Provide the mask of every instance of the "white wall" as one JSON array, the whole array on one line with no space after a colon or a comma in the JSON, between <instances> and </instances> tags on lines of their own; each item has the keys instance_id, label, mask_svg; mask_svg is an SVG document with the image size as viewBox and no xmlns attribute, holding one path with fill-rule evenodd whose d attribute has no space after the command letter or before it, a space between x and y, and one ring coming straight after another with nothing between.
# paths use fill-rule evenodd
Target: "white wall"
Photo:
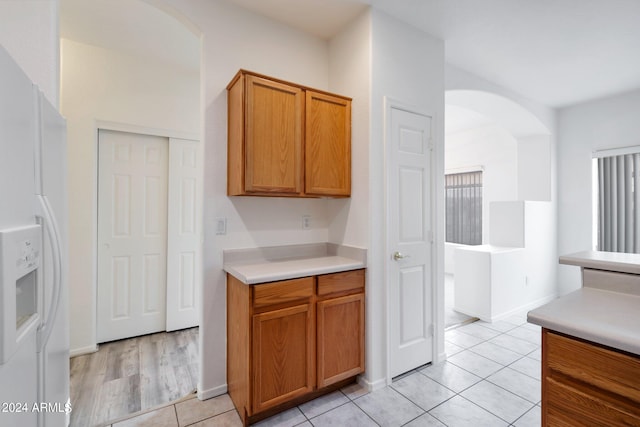
<instances>
[{"instance_id":1,"label":"white wall","mask_svg":"<svg viewBox=\"0 0 640 427\"><path fill-rule=\"evenodd\" d=\"M561 109L558 116L559 144L558 148L559 208L558 226L559 230L559 254L563 255L592 248L593 235L592 224L593 220L592 209L592 152L598 150L634 146L640 146L640 121L637 116L640 109L640 90L630 92ZM581 280L578 267L560 266L559 273L559 293L564 294L580 287Z\"/></svg>"},{"instance_id":2,"label":"white wall","mask_svg":"<svg viewBox=\"0 0 640 427\"><path fill-rule=\"evenodd\" d=\"M442 122L444 106L444 48L442 42L376 11L357 20L353 29L347 30L329 43L221 1L199 0L189 2L165 0L202 31L204 79L205 201L205 252L201 357L207 362L202 369L199 390L202 398L226 391L225 318L225 280L222 268L222 249L252 246L318 242L329 240L358 245L369 244L369 260L367 308L367 380L374 384L386 380L385 304L384 299L382 223L384 208L381 190L383 157L383 96L387 95L435 113L438 169L443 174ZM336 91L353 83L353 90L344 91L345 95L361 98L372 92L370 113L371 126L367 132L366 99L357 99L354 110L354 179L351 199L341 201L226 197L226 85L240 67L321 89ZM214 217L228 217L228 236L214 236ZM314 230L301 230L299 217L307 212L313 215ZM349 48L371 50L372 54L359 51L349 58ZM331 63L340 58L354 60L348 64ZM361 157L370 159L368 166L360 165ZM372 59L370 70L365 70L369 54ZM368 208L369 221L361 217ZM368 74L371 79L370 90L366 79ZM439 230L444 221L439 217ZM442 251L442 235L438 243ZM275 222L280 229L272 229ZM366 145L368 131L371 137ZM437 200L441 204L441 192Z\"/></svg>"},{"instance_id":3,"label":"white wall","mask_svg":"<svg viewBox=\"0 0 640 427\"><path fill-rule=\"evenodd\" d=\"M158 129L166 129L198 135L200 125L199 72L148 58L136 57L114 51L69 40L62 40L62 72L61 111L67 119L69 180L69 223L74 225L70 228L69 254L72 261L70 268L70 341L72 354L92 350L96 345L95 328L95 286L94 276L96 237L95 229L96 201L97 146L96 120L110 121ZM194 44L199 41L194 36Z\"/></svg>"},{"instance_id":4,"label":"white wall","mask_svg":"<svg viewBox=\"0 0 640 427\"><path fill-rule=\"evenodd\" d=\"M59 0L1 0L0 5L0 43L16 61L33 82L37 84L44 93L47 99L55 106L59 106L59 24Z\"/></svg>"},{"instance_id":5,"label":"white wall","mask_svg":"<svg viewBox=\"0 0 640 427\"><path fill-rule=\"evenodd\" d=\"M483 170L483 243L488 243L490 234L490 202L501 201L517 200L518 192L518 144L514 137L502 127L496 126L485 126L478 128L445 135L445 173L455 173L461 171L466 171L470 168L481 166Z\"/></svg>"},{"instance_id":6,"label":"white wall","mask_svg":"<svg viewBox=\"0 0 640 427\"><path fill-rule=\"evenodd\" d=\"M324 90L329 90L329 54L328 42L293 29L277 22L219 0L197 0L186 2L179 0L165 0L167 4L189 21L202 32L203 92L205 158L204 195L204 251L203 308L200 339L201 360L206 361L201 368L199 391L201 398L226 392L226 295L225 276L222 269L222 249L301 243L324 242L328 241L327 200L244 197L226 197L227 100L226 87L239 68L246 69ZM227 217L228 235L215 236L215 217ZM302 230L300 217L304 214L312 215L311 230Z\"/></svg>"},{"instance_id":7,"label":"white wall","mask_svg":"<svg viewBox=\"0 0 640 427\"><path fill-rule=\"evenodd\" d=\"M488 321L496 321L536 307L552 300L556 297L555 268L555 260L548 256L548 251L555 246L541 230L547 230L551 228L555 220L550 202L527 201L511 201L507 202L495 202L491 204L493 228L490 245L467 247L455 251L455 265L465 265L456 274L456 308L469 315L474 315ZM480 295L486 293L491 295Z\"/></svg>"},{"instance_id":8,"label":"white wall","mask_svg":"<svg viewBox=\"0 0 640 427\"><path fill-rule=\"evenodd\" d=\"M352 97L352 197L344 199L329 199L328 204L330 222L329 242L367 248L368 244L369 220L369 166L371 65L371 14L368 10L329 42L329 90Z\"/></svg>"},{"instance_id":9,"label":"white wall","mask_svg":"<svg viewBox=\"0 0 640 427\"><path fill-rule=\"evenodd\" d=\"M547 198L545 193L546 183L539 187L525 182L518 188L518 199L522 200L531 197L535 200L549 200L550 202L540 223L546 227L537 231L544 241L544 245L536 246L547 258L546 264L550 270L541 275L541 280L548 281L540 285L540 289L547 290L551 287L561 286L562 278L558 274L558 222L554 220L558 214L559 195L558 190L557 144L558 138L556 125L557 119L555 110L526 98L519 94L476 76L468 72L447 64L445 72L446 80L446 90L478 90L500 95L518 104L531 113L535 120L539 120L549 132L549 135L517 135L519 148L523 148L522 156L519 156L518 165L526 161L525 153L535 149L530 145L538 141L544 144L543 148L538 147L535 159L541 164L545 164L544 151L549 150L549 182L550 190ZM525 168L518 175L527 173Z\"/></svg>"},{"instance_id":10,"label":"white wall","mask_svg":"<svg viewBox=\"0 0 640 427\"><path fill-rule=\"evenodd\" d=\"M435 174L436 178L433 208L436 220L436 246L437 260L434 266L437 279L433 285L436 290L436 330L438 347L435 352L444 356L444 276L443 272L444 224L443 196L444 150L443 136L444 120L444 42L393 18L373 8L372 13L371 120L371 136L369 156L370 184L370 211L368 265L369 270L367 294L367 380L375 386L385 381L387 344L385 340L386 322L386 282L384 266L386 262L384 184L384 96L434 114L434 156L436 167Z\"/></svg>"},{"instance_id":11,"label":"white wall","mask_svg":"<svg viewBox=\"0 0 640 427\"><path fill-rule=\"evenodd\" d=\"M517 139L518 148L517 175L518 189L518 200L545 201L551 201L551 180L552 176L551 165L550 139L548 135L534 135Z\"/></svg>"}]
</instances>

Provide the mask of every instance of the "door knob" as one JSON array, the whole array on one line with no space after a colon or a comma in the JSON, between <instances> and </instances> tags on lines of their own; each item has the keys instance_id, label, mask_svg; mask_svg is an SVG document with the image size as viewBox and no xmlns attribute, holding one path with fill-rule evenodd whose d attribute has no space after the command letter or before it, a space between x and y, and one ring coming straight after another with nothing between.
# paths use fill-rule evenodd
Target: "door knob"
<instances>
[{"instance_id":1,"label":"door knob","mask_svg":"<svg viewBox=\"0 0 640 427\"><path fill-rule=\"evenodd\" d=\"M393 258L395 261L399 261L398 260L410 257L409 255L405 255L397 251L393 254Z\"/></svg>"}]
</instances>

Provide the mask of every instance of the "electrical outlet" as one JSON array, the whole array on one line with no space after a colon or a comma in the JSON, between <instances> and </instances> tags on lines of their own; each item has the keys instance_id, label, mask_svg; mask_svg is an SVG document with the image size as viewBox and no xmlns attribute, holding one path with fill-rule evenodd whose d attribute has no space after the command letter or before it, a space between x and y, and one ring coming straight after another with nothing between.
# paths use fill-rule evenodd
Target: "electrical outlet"
<instances>
[{"instance_id":1,"label":"electrical outlet","mask_svg":"<svg viewBox=\"0 0 640 427\"><path fill-rule=\"evenodd\" d=\"M302 218L302 229L310 229L311 227L311 215L303 215Z\"/></svg>"},{"instance_id":2,"label":"electrical outlet","mask_svg":"<svg viewBox=\"0 0 640 427\"><path fill-rule=\"evenodd\" d=\"M227 231L227 219L225 218L216 218L216 235L226 235Z\"/></svg>"}]
</instances>

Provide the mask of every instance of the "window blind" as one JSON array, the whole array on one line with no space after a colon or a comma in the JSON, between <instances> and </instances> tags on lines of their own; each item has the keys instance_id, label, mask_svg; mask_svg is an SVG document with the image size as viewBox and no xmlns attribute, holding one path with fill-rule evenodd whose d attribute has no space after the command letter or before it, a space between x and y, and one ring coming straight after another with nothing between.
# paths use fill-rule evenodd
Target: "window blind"
<instances>
[{"instance_id":1,"label":"window blind","mask_svg":"<svg viewBox=\"0 0 640 427\"><path fill-rule=\"evenodd\" d=\"M640 153L598 158L598 249L602 251L634 253L640 253L640 191L635 191L640 183Z\"/></svg>"},{"instance_id":2,"label":"window blind","mask_svg":"<svg viewBox=\"0 0 640 427\"><path fill-rule=\"evenodd\" d=\"M482 244L482 170L473 172L450 174L445 175L446 229L446 241L448 242L472 245L478 245Z\"/></svg>"}]
</instances>

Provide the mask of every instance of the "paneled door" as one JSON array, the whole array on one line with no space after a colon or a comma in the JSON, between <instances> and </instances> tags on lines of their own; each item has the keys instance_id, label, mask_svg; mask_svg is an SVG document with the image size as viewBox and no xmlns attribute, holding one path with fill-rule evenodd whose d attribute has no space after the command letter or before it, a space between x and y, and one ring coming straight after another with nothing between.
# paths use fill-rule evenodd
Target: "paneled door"
<instances>
[{"instance_id":1,"label":"paneled door","mask_svg":"<svg viewBox=\"0 0 640 427\"><path fill-rule=\"evenodd\" d=\"M389 294L389 370L392 378L431 361L433 345L432 286L432 192L431 117L392 106L387 107L387 134L386 138L387 174L386 195L388 204L387 225L387 247L388 255L387 266Z\"/></svg>"},{"instance_id":2,"label":"paneled door","mask_svg":"<svg viewBox=\"0 0 640 427\"><path fill-rule=\"evenodd\" d=\"M103 342L165 330L166 311L167 227L168 138L122 132L100 130L98 148L98 240L97 341Z\"/></svg>"},{"instance_id":3,"label":"paneled door","mask_svg":"<svg viewBox=\"0 0 640 427\"><path fill-rule=\"evenodd\" d=\"M198 301L202 275L201 242L201 226L198 215L202 211L201 202L202 184L200 163L202 158L199 152L199 141L169 138L169 182L167 272L166 330L171 331L196 326L199 321Z\"/></svg>"}]
</instances>

